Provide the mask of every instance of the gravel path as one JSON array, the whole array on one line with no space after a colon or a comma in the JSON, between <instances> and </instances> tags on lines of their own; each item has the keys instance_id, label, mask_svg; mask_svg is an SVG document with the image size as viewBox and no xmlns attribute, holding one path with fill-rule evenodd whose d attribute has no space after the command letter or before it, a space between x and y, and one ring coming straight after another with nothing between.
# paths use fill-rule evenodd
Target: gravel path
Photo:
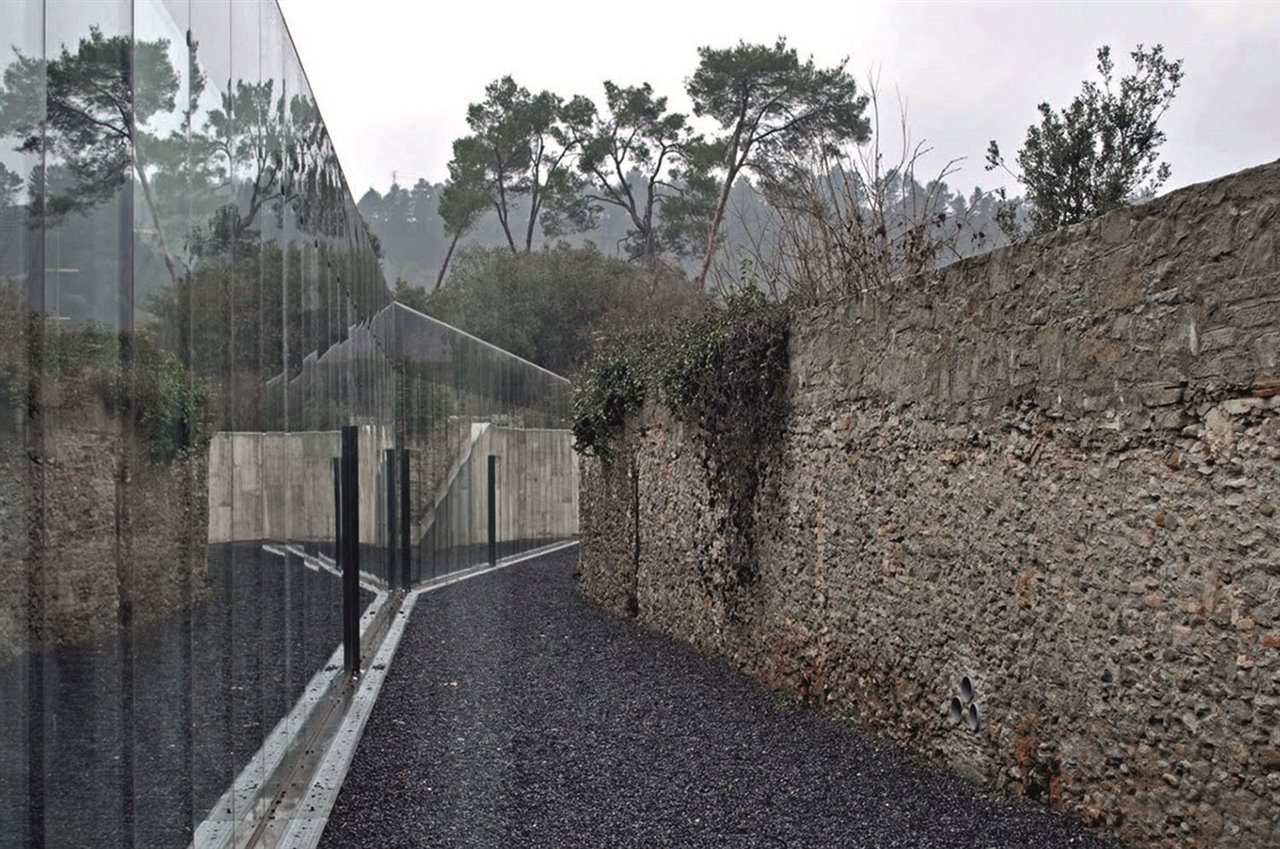
<instances>
[{"instance_id":1,"label":"gravel path","mask_svg":"<svg viewBox=\"0 0 1280 849\"><path fill-rule=\"evenodd\" d=\"M1107 847L1112 845L1037 807L992 798L966 782L921 766L899 751L880 747L834 721L801 707L670 640L615 619L577 599L573 586L577 549L569 550L432 592L420 597L335 807L321 847L646 847L894 847L972 849L1023 847Z\"/></svg>"}]
</instances>

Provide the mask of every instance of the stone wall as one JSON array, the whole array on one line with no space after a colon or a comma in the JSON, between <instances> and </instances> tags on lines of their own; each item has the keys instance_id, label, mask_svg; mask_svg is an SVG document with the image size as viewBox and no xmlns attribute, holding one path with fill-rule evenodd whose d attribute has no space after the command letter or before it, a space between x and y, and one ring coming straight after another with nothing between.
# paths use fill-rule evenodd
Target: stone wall
<instances>
[{"instance_id":1,"label":"stone wall","mask_svg":"<svg viewBox=\"0 0 1280 849\"><path fill-rule=\"evenodd\" d=\"M718 504L710 495L697 435L652 406L631 422L613 460L583 463L581 591L605 607L731 659L739 668L908 746L974 779L1026 796L1143 845L1270 847L1280 842L1280 409L1280 162L1207 183L910 281L880 298L835 303L794 316L790 346L789 416L781 460L769 469L753 511L754 580L728 581Z\"/></svg>"}]
</instances>

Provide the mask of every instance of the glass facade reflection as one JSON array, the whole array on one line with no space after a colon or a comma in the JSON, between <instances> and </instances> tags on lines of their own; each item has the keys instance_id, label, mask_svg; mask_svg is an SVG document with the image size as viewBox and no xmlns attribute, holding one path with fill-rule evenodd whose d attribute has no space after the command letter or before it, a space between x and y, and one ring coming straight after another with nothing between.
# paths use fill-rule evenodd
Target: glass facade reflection
<instances>
[{"instance_id":1,"label":"glass facade reflection","mask_svg":"<svg viewBox=\"0 0 1280 849\"><path fill-rule=\"evenodd\" d=\"M576 468L568 432L568 383L543 370L391 301L371 240L356 208L278 8L272 0L2 0L0 9L0 450L0 847L228 845L244 836L281 787L281 774L315 708L314 693L340 698L333 671L342 636L333 468L342 426L359 428L360 604L391 606L406 585L577 534Z\"/></svg>"}]
</instances>

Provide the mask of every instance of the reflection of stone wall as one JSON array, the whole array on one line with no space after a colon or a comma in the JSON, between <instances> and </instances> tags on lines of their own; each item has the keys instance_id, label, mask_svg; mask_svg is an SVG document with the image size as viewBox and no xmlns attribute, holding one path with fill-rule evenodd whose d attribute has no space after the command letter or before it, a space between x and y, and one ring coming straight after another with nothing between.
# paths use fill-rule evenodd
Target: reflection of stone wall
<instances>
[{"instance_id":1,"label":"reflection of stone wall","mask_svg":"<svg viewBox=\"0 0 1280 849\"><path fill-rule=\"evenodd\" d=\"M0 533L5 559L0 575L0 655L8 658L28 649L88 642L115 632L121 625L138 626L162 619L202 598L208 589L204 492L205 462L202 454L164 464L150 459L145 446L134 440L126 457L124 427L120 416L104 412L99 402L92 400L74 406L54 409L46 417L41 447L30 456L20 434L9 434L0 456Z\"/></svg>"},{"instance_id":2,"label":"reflection of stone wall","mask_svg":"<svg viewBox=\"0 0 1280 849\"><path fill-rule=\"evenodd\" d=\"M1272 847L1280 840L1280 407L1280 163L1179 191L1146 205L950 267L881 301L839 303L799 315L792 325L789 419L781 463L768 474L753 520L756 581L742 588L726 578L725 545L694 435L651 408L629 428L628 443L609 466L592 460L584 469L582 591L606 606L728 658L750 674L838 712L979 780L1027 795L1144 845ZM944 711L967 675L975 685L979 729L952 722ZM638 521L639 548L626 544ZM628 476L635 458L638 496Z\"/></svg>"},{"instance_id":3,"label":"reflection of stone wall","mask_svg":"<svg viewBox=\"0 0 1280 849\"><path fill-rule=\"evenodd\" d=\"M22 433L0 426L0 664L23 651L28 639L28 577L29 551L27 518L29 507L28 463ZM7 416L4 425L10 423Z\"/></svg>"},{"instance_id":4,"label":"reflection of stone wall","mask_svg":"<svg viewBox=\"0 0 1280 849\"><path fill-rule=\"evenodd\" d=\"M423 529L430 520L439 495L446 490L451 476L457 474L459 463L468 453L472 424L470 420L452 417L448 421L429 430L423 435L417 435L412 444L411 466L413 517L413 535L416 540L422 535Z\"/></svg>"}]
</instances>

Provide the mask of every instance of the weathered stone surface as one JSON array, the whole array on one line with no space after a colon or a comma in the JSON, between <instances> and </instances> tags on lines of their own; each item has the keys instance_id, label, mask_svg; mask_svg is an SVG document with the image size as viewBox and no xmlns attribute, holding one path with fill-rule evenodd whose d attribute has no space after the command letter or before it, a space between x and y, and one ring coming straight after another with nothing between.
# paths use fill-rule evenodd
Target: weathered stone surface
<instances>
[{"instance_id":1,"label":"weathered stone surface","mask_svg":"<svg viewBox=\"0 0 1280 849\"><path fill-rule=\"evenodd\" d=\"M164 463L154 459L136 436L129 436L122 416L91 400L49 416L40 440L18 429L0 433L0 540L5 556L0 566L0 663L24 653L56 646L87 643L117 632L121 627L144 626L194 604L208 595L206 459L202 449Z\"/></svg>"},{"instance_id":2,"label":"weathered stone surface","mask_svg":"<svg viewBox=\"0 0 1280 849\"><path fill-rule=\"evenodd\" d=\"M1280 304L1280 162L1243 172L910 281L883 300L839 302L796 317L791 336L791 408L782 461L772 468L753 512L759 578L745 589L717 579L725 542L694 438L659 410L647 408L630 426L612 461L583 463L581 592L601 605L726 657L750 675L791 690L978 780L1030 796L1144 845L1265 847L1280 844L1280 636L1280 394L1275 350ZM977 731L948 717L965 677L972 683Z\"/></svg>"}]
</instances>

